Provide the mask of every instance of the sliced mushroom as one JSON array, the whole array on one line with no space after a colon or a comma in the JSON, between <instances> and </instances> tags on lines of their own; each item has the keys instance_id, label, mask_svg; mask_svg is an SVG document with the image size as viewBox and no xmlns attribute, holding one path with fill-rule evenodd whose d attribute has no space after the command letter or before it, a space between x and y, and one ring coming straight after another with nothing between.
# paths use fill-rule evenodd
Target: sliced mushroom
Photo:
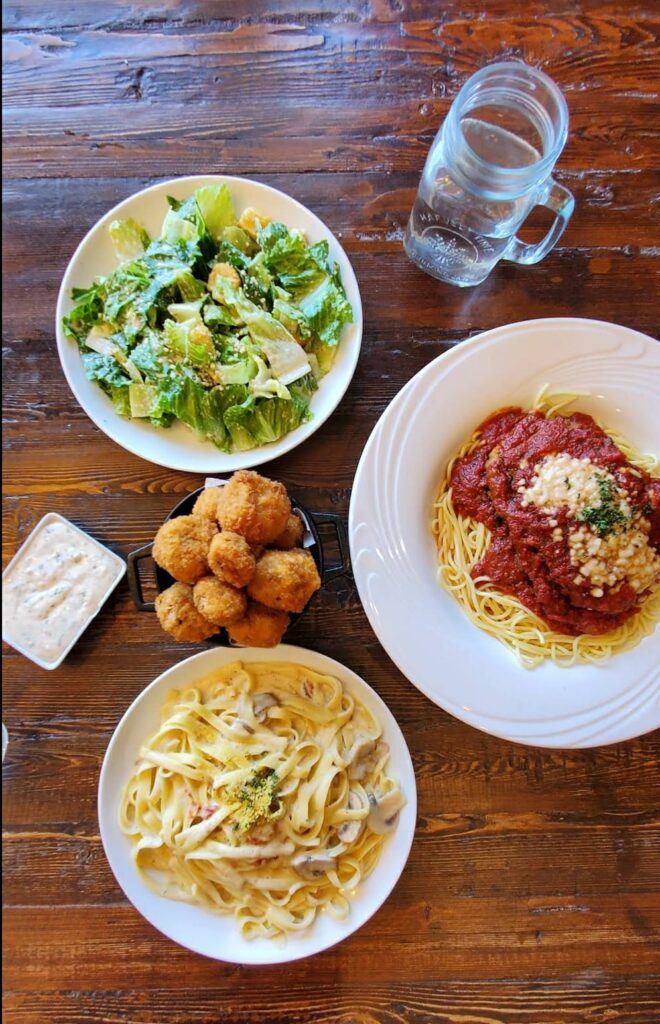
<instances>
[{"instance_id":1,"label":"sliced mushroom","mask_svg":"<svg viewBox=\"0 0 660 1024\"><path fill-rule=\"evenodd\" d=\"M312 880L320 878L328 871L336 868L336 858L325 853L320 852L316 853L312 852L298 855L291 860L292 865L299 875L307 879Z\"/></svg>"},{"instance_id":2,"label":"sliced mushroom","mask_svg":"<svg viewBox=\"0 0 660 1024\"><path fill-rule=\"evenodd\" d=\"M337 836L343 843L348 844L355 842L363 830L364 824L364 819L350 819L343 822L337 830ZM348 808L352 810L357 810L362 808L363 804L359 795L354 791L350 789L348 800Z\"/></svg>"},{"instance_id":3,"label":"sliced mushroom","mask_svg":"<svg viewBox=\"0 0 660 1024\"><path fill-rule=\"evenodd\" d=\"M405 804L405 799L400 789L397 787L378 797L373 794L369 794L370 811L367 820L368 825L372 832L380 835L392 831L396 825L400 810Z\"/></svg>"},{"instance_id":4,"label":"sliced mushroom","mask_svg":"<svg viewBox=\"0 0 660 1024\"><path fill-rule=\"evenodd\" d=\"M368 736L361 735L356 738L348 753L347 762L349 766L349 778L358 781L364 778L368 771L368 763L370 755L374 752L376 745L376 741Z\"/></svg>"},{"instance_id":5,"label":"sliced mushroom","mask_svg":"<svg viewBox=\"0 0 660 1024\"><path fill-rule=\"evenodd\" d=\"M268 708L275 706L279 703L276 697L272 693L265 692L255 694L252 699L253 701L253 713L257 721L261 723L265 721L266 717L266 712Z\"/></svg>"}]
</instances>

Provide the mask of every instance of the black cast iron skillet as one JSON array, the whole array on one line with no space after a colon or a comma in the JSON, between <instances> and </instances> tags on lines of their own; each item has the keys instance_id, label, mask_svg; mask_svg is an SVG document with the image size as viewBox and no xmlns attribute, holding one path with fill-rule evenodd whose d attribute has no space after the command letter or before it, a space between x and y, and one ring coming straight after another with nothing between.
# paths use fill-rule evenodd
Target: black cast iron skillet
<instances>
[{"instance_id":1,"label":"black cast iron skillet","mask_svg":"<svg viewBox=\"0 0 660 1024\"><path fill-rule=\"evenodd\" d=\"M350 571L350 555L345 526L341 516L335 513L311 512L294 499L290 498L293 511L298 512L312 535L314 541L307 549L314 558L323 585L334 579L342 576ZM135 605L139 611L154 612L154 601L145 601L140 573L139 562L151 558L154 583L159 593L171 586L176 580L152 560L153 541L135 550L128 555L127 575L130 592ZM335 534L341 560L336 564L326 565L319 528L331 527ZM200 488L180 501L167 516L167 520L190 514L195 502L204 489ZM231 643L224 628L206 642L213 644L227 646ZM309 606L309 601L302 613L290 613L291 627L302 616Z\"/></svg>"}]
</instances>

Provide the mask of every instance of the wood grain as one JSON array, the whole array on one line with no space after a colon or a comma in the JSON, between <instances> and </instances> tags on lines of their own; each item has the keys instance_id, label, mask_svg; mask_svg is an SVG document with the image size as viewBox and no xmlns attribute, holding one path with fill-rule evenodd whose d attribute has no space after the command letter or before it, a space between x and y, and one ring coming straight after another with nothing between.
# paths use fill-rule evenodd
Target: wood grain
<instances>
[{"instance_id":1,"label":"wood grain","mask_svg":"<svg viewBox=\"0 0 660 1024\"><path fill-rule=\"evenodd\" d=\"M373 425L402 386L431 359L480 331L514 320L560 315L602 318L652 334L658 331L658 27L657 4L608 0L488 0L271 0L119 2L12 0L4 9L3 423L3 566L45 511L58 510L123 555L149 540L178 498L200 485L200 478L150 465L118 448L85 417L63 379L54 342L54 309L62 274L77 244L101 214L139 189L172 176L221 171L255 177L296 197L320 216L341 239L359 278L365 319L363 350L354 380L338 410L311 440L266 468L310 508L347 514L356 465ZM660 745L656 734L592 751L549 751L524 747L478 733L434 706L398 673L369 628L350 576L323 589L287 639L341 659L371 683L393 710L409 744L417 776L419 805L415 844L402 879L381 911L351 939L318 957L281 968L246 969L193 956L156 933L128 904L109 870L98 834L96 792L103 754L120 715L148 681L198 648L167 640L152 616L136 612L123 582L59 671L47 674L4 645L3 714L11 739L3 771L3 1019L12 1024L431 1024L650 1024L659 1017L660 857ZM558 247L536 268L501 264L478 290L452 289L419 272L404 256L402 238L426 152L459 87L474 70L495 58L523 57L552 75L567 95L572 129L556 175L576 195L576 212ZM541 220L533 216L524 235L539 234Z\"/></svg>"},{"instance_id":2,"label":"wood grain","mask_svg":"<svg viewBox=\"0 0 660 1024\"><path fill-rule=\"evenodd\" d=\"M51 1024L99 1024L128 1020L137 1024L166 1020L174 1024L203 1024L241 1019L242 1024L289 1024L293 1021L308 1020L320 1024L428 1024L432 1020L448 1024L463 1024L477 1020L481 1024L569 1024L577 1022L615 1020L621 1024L650 1024L657 1004L642 979L603 979L601 970L577 972L572 982L563 979L533 978L523 981L405 982L376 986L363 979L348 992L337 979L318 979L288 986L285 994L278 983L259 981L251 986L249 1000L233 992L220 1001L215 985L178 990L154 989L133 993L117 990L89 993L76 990L44 993L44 997L30 993L11 993L6 1000L7 1013L19 1024L36 1024L43 1006L48 1004Z\"/></svg>"}]
</instances>

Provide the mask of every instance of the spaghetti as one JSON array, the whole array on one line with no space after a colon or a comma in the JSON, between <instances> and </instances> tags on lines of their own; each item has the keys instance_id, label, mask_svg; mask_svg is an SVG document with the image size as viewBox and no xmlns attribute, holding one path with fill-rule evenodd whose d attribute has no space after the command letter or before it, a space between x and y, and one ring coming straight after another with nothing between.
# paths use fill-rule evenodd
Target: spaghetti
<instances>
[{"instance_id":1,"label":"spaghetti","mask_svg":"<svg viewBox=\"0 0 660 1024\"><path fill-rule=\"evenodd\" d=\"M548 658L565 667L584 662L602 663L614 654L633 647L644 637L652 632L660 618L660 590L651 588L632 615L614 628L596 635L585 632L574 635L551 628L539 615L532 611L512 592L505 593L486 575L472 575L475 569L488 555L493 535L488 526L473 517L459 514L455 508L452 492L452 474L456 466L481 445L481 434L478 430L465 443L449 463L434 506L433 532L437 543L440 584L457 600L473 623L508 647L525 668L533 668ZM550 393L546 387L540 391L530 411L539 413L549 419L566 414L567 407L580 397L579 393ZM657 460L651 455L637 453L624 438L601 425L600 429L611 439L630 465L652 476L657 476ZM521 486L518 493L539 500L533 489Z\"/></svg>"}]
</instances>

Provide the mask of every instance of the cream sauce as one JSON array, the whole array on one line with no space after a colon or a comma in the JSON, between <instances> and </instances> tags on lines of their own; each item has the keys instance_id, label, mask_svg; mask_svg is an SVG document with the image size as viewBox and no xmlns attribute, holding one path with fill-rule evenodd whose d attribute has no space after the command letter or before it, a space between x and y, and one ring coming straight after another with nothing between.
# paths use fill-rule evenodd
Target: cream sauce
<instances>
[{"instance_id":1,"label":"cream sauce","mask_svg":"<svg viewBox=\"0 0 660 1024\"><path fill-rule=\"evenodd\" d=\"M11 643L13 639L28 653L46 662L55 662L98 611L113 583L118 581L120 570L115 559L92 540L79 533L65 521L53 520L35 533L22 554L3 579L3 636Z\"/></svg>"}]
</instances>

